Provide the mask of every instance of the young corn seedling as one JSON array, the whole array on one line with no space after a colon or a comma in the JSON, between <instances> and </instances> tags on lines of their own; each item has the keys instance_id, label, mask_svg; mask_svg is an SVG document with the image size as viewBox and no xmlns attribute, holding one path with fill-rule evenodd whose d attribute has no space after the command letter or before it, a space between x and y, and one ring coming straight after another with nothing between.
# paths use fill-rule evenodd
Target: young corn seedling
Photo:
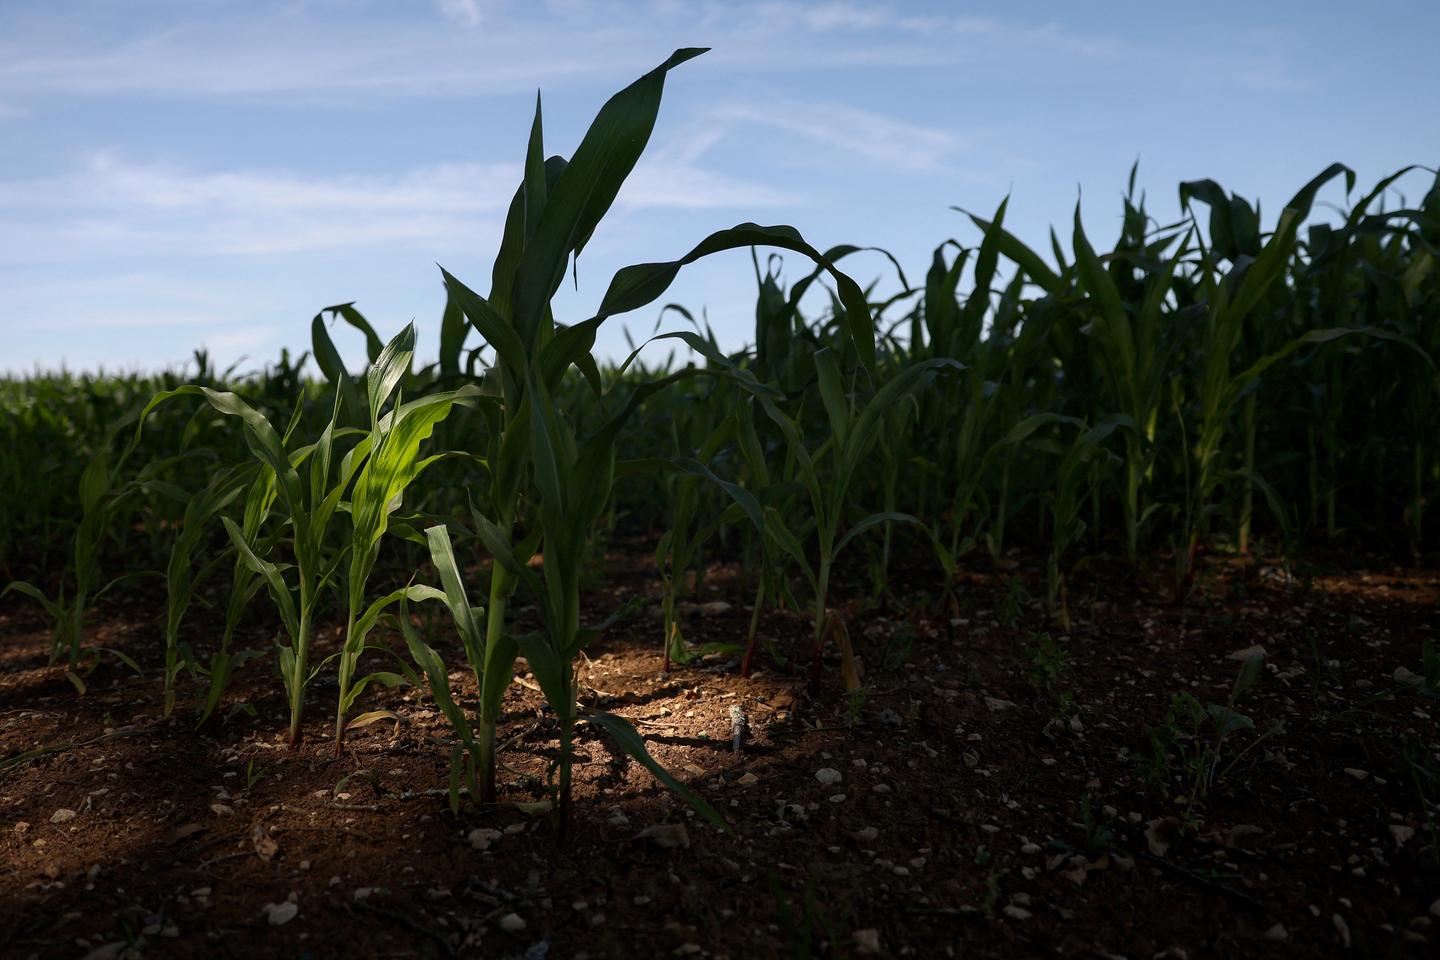
<instances>
[{"instance_id":1,"label":"young corn seedling","mask_svg":"<svg viewBox=\"0 0 1440 960\"><path fill-rule=\"evenodd\" d=\"M1018 423L1003 442L1007 445L1019 445L1029 440L1029 448L1060 457L1054 472L1055 484L1048 498L1051 544L1047 560L1047 603L1052 614L1058 617L1063 630L1069 632L1071 625L1068 602L1066 557L1084 535L1086 523L1081 514L1082 502L1087 492L1097 481L1095 474L1107 453L1102 445L1117 430L1134 431L1134 424L1127 415L1114 415L1091 427L1081 420L1057 414L1038 414ZM1045 439L1031 439L1038 429L1050 425L1072 427L1077 432L1069 445Z\"/></svg>"},{"instance_id":2,"label":"young corn seedling","mask_svg":"<svg viewBox=\"0 0 1440 960\"><path fill-rule=\"evenodd\" d=\"M866 401L847 388L834 352L827 348L814 355L819 393L828 420L830 437L812 451L804 439L800 422L781 410L766 391L751 389L758 403L783 435L795 478L808 496L816 543L816 563L812 566L806 546L775 509L766 509L763 523L767 536L796 564L811 587L814 604L810 683L817 687L820 678L821 658L826 639L833 634L841 644L846 663L844 680L848 691L859 686L842 621L827 608L830 578L836 558L853 539L876 526L889 522L919 523L912 515L895 512L876 512L847 524L852 481L875 443L887 412L931 380L942 369L963 370L962 364L948 358L930 358L899 370Z\"/></svg>"},{"instance_id":3,"label":"young corn seedling","mask_svg":"<svg viewBox=\"0 0 1440 960\"><path fill-rule=\"evenodd\" d=\"M703 546L729 518L706 496L710 488L701 485L702 476L692 471L666 477L666 489L670 499L669 523L656 548L655 559L661 577L662 593L661 603L664 650L663 672L669 673L672 662L687 663L704 654L732 650L732 645L710 644L692 652L686 645L679 626L678 603L686 591L686 575L696 565ZM707 463L732 441L735 427L733 418L726 418L695 453L700 462ZM675 447L681 447L677 437Z\"/></svg>"},{"instance_id":4,"label":"young corn seedling","mask_svg":"<svg viewBox=\"0 0 1440 960\"><path fill-rule=\"evenodd\" d=\"M174 542L166 571L167 592L163 681L164 697L163 714L168 717L173 711L176 693L175 684L181 670L189 665L193 676L196 660L193 651L179 640L181 622L199 583L221 558L217 558L196 571L193 564L194 551L209 530L209 523L254 482L257 471L253 465L237 465L215 473L204 489L190 499L186 507L181 529Z\"/></svg>"},{"instance_id":5,"label":"young corn seedling","mask_svg":"<svg viewBox=\"0 0 1440 960\"><path fill-rule=\"evenodd\" d=\"M356 679L355 674L368 631L385 604L401 598L398 591L365 610L366 583L378 557L381 540L409 485L444 454L420 458L419 448L458 403L471 403L480 391L472 384L402 403L397 391L413 357L415 330L411 324L384 347L370 366L365 385L371 430L344 459L341 476L350 476L361 462L349 505L352 524L346 592L348 613L344 643L339 655L339 692L335 724L335 751L341 751L349 709L371 681L393 686L403 678L393 672L381 671ZM393 715L389 711L373 711L349 722L358 727ZM393 396L396 404L387 413L380 413Z\"/></svg>"},{"instance_id":6,"label":"young corn seedling","mask_svg":"<svg viewBox=\"0 0 1440 960\"><path fill-rule=\"evenodd\" d=\"M335 395L335 412L314 446L296 454L292 463L280 435L265 417L237 395L194 385L186 385L155 395L141 414L141 422L157 406L177 396L198 396L219 413L240 419L248 448L263 469L274 476L278 502L286 512L291 529L294 559L294 587L287 583L285 569L255 553L253 542L229 517L221 517L234 547L249 567L263 579L281 617L288 642L278 646L279 664L290 709L288 742L293 749L300 744L305 690L312 676L309 660L314 614L321 591L341 558L329 556L324 546L329 524L358 463L351 457L342 462L338 482L332 482L332 456L340 394ZM308 459L308 483L302 481L296 465Z\"/></svg>"},{"instance_id":7,"label":"young corn seedling","mask_svg":"<svg viewBox=\"0 0 1440 960\"><path fill-rule=\"evenodd\" d=\"M183 500L183 492L171 490L161 478L181 457L167 458L149 462L129 481L121 479L125 462L138 444L138 433L112 463L110 452L116 433L129 422L129 415L108 427L98 451L88 462L80 478L79 488L82 516L73 533L70 565L69 594L63 581L53 599L33 583L13 580L0 593L0 598L13 591L39 601L52 623L51 664L65 657L67 678L83 696L87 688L80 674L87 610L110 590L134 574L122 574L95 588L101 574L101 552L117 511L134 493L153 487ZM141 670L132 658L119 651L104 647L93 649L96 657L102 652L110 653L140 675Z\"/></svg>"},{"instance_id":8,"label":"young corn seedling","mask_svg":"<svg viewBox=\"0 0 1440 960\"><path fill-rule=\"evenodd\" d=\"M213 654L205 670L208 674L208 688L196 725L202 725L215 711L235 669L247 661L262 655L262 651L250 650L232 651L232 645L241 615L265 583L264 577L253 568L237 550L232 566L232 573L220 646ZM260 544L259 537L277 494L274 472L261 466L247 492L239 528L242 540L248 545L250 553L261 556L268 554L269 546Z\"/></svg>"}]
</instances>

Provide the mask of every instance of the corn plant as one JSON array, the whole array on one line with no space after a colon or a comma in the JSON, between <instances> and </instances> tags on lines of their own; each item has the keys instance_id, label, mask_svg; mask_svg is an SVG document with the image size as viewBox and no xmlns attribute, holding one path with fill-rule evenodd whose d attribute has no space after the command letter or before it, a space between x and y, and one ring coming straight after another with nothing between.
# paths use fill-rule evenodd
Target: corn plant
<instances>
[{"instance_id":1,"label":"corn plant","mask_svg":"<svg viewBox=\"0 0 1440 960\"><path fill-rule=\"evenodd\" d=\"M254 482L257 471L253 466L242 464L218 471L207 485L187 503L181 529L174 542L166 569L167 591L163 673L164 715L169 716L173 710L176 694L175 683L181 670L187 666L194 670L196 663L195 653L179 639L181 622L199 583L224 555L204 564L198 572L194 568L194 553L209 530L209 523Z\"/></svg>"},{"instance_id":2,"label":"corn plant","mask_svg":"<svg viewBox=\"0 0 1440 960\"><path fill-rule=\"evenodd\" d=\"M777 405L765 391L753 391L759 405L784 436L794 479L806 493L816 545L814 565L802 540L774 508L766 509L764 520L766 535L794 562L811 588L813 605L810 683L819 684L822 651L827 637L834 635L843 645L847 663L846 686L851 689L857 686L842 621L827 608L831 573L837 557L850 542L868 530L889 522L918 523L912 515L895 512L875 512L850 522L851 485L886 421L886 413L944 369L963 370L957 361L947 358L931 358L901 369L868 398L862 400L856 388L847 386L834 353L826 348L814 355L818 389L828 422L830 438L812 448L806 442L801 424Z\"/></svg>"},{"instance_id":3,"label":"corn plant","mask_svg":"<svg viewBox=\"0 0 1440 960\"><path fill-rule=\"evenodd\" d=\"M609 100L599 112L570 161L544 160L541 112L538 103L526 157L524 180L509 211L489 301L447 273L443 273L450 296L496 353L491 375L497 382L503 415L487 461L492 478L491 517L478 517L481 538L503 575L493 573L486 635L502 631L508 577L527 584L541 606L545 632L515 637L555 714L559 727L557 817L562 832L570 820L571 749L578 713L573 662L596 631L582 626L580 584L590 530L607 507L615 474L615 452L621 428L640 403L673 383L703 372L691 367L633 389L626 406L582 439L555 401L563 376L573 364L596 389L601 385L591 352L599 326L612 316L643 307L661 295L684 265L725 250L763 245L792 250L826 267L839 288L846 310L844 321L864 365L875 369L873 330L863 291L789 227L765 227L750 223L714 233L678 260L625 267L614 276L594 317L564 328L555 323L549 304L572 258L578 257L630 173L653 129L667 72L705 51L685 48ZM527 474L532 483L539 540L523 543L518 556L509 524ZM595 713L587 719L608 731L621 747L662 776L627 720ZM543 549L543 579L528 567L528 551Z\"/></svg>"},{"instance_id":4,"label":"corn plant","mask_svg":"<svg viewBox=\"0 0 1440 960\"><path fill-rule=\"evenodd\" d=\"M290 709L288 741L292 749L300 745L305 690L312 677L309 661L314 616L322 588L333 575L340 558L326 550L326 537L331 520L358 463L347 456L340 466L338 482L332 478L332 455L341 393L336 391L332 416L315 444L295 458L308 461L308 483L303 482L280 436L266 417L236 395L197 385L186 385L157 394L141 413L141 424L152 409L177 396L198 396L219 413L239 419L252 457L275 478L278 502L285 509L292 536L294 587L287 582L285 568L256 554L253 543L230 517L221 517L231 541L244 562L263 579L282 621L289 642L277 646L279 663Z\"/></svg>"},{"instance_id":5,"label":"corn plant","mask_svg":"<svg viewBox=\"0 0 1440 960\"><path fill-rule=\"evenodd\" d=\"M1252 310L1257 310L1274 284L1281 283L1294 250L1299 225L1309 211L1319 188L1343 173L1348 190L1353 187L1354 173L1337 163L1310 181L1286 206L1274 231L1252 259L1241 254L1222 277L1216 256L1201 243L1199 287L1205 311L1201 368L1196 384L1197 428L1193 455L1193 481L1185 514L1187 543L1177 554L1180 590L1191 581L1203 531L1213 507L1212 496L1227 475L1254 483L1253 470L1227 468L1222 453L1234 409L1268 368L1306 345L1323 343L1354 333L1394 340L1404 339L1377 328L1334 327L1308 330L1235 373L1232 364ZM1217 206L1220 197L1211 181L1181 184L1182 204L1188 209L1192 197Z\"/></svg>"},{"instance_id":6,"label":"corn plant","mask_svg":"<svg viewBox=\"0 0 1440 960\"><path fill-rule=\"evenodd\" d=\"M212 653L207 664L201 668L208 677L207 691L196 724L202 725L214 712L235 670L246 662L262 655L262 651L248 650L232 651L232 645L241 615L265 583L265 578L252 567L237 549L232 564L231 582L226 605L225 620L219 648ZM244 503L239 531L241 538L249 548L248 554L266 555L270 548L260 542L262 531L277 494L274 472L261 467L250 485Z\"/></svg>"},{"instance_id":7,"label":"corn plant","mask_svg":"<svg viewBox=\"0 0 1440 960\"><path fill-rule=\"evenodd\" d=\"M1029 449L1059 457L1053 471L1054 485L1047 498L1050 521L1050 546L1047 558L1047 601L1050 611L1057 616L1063 629L1068 632L1071 626L1066 589L1066 556L1084 536L1087 524L1081 515L1082 502L1087 492L1097 484L1107 451L1103 448L1106 440L1118 430L1132 433L1136 426L1127 415L1113 415L1092 426L1077 418L1048 413L1034 415L1017 424L1003 442L1007 446L1019 445L1029 440ZM1069 444L1057 441L1030 439L1038 430L1051 424L1074 429L1074 437Z\"/></svg>"},{"instance_id":8,"label":"corn plant","mask_svg":"<svg viewBox=\"0 0 1440 960\"><path fill-rule=\"evenodd\" d=\"M128 421L128 416L108 426L98 451L88 462L80 478L79 491L82 514L72 536L68 593L63 579L53 598L29 581L12 581L0 593L0 598L13 591L38 601L52 622L50 664L65 658L67 678L82 695L87 688L79 672L88 610L114 587L136 574L127 571L100 585L101 559L105 541L114 523L116 514L130 497L148 489L158 489L181 501L185 495L162 479L180 457L171 457L148 462L132 479L124 479L124 465L137 444L132 440L113 461L110 452L115 436ZM92 654L110 653L138 674L142 671L132 658L112 648L96 647Z\"/></svg>"},{"instance_id":9,"label":"corn plant","mask_svg":"<svg viewBox=\"0 0 1440 960\"><path fill-rule=\"evenodd\" d=\"M338 665L340 686L335 721L335 750L341 751L349 710L369 683L375 681L392 685L403 678L393 672L381 671L355 679L356 666L365 647L366 636L383 606L365 609L366 585L378 557L381 542L408 486L444 454L419 458L420 447L457 403L471 402L480 391L470 384L403 403L396 392L411 363L416 335L411 324L385 346L371 363L366 382L366 397L370 422L370 432L344 457L341 476L354 475L360 462L348 510L352 522L346 590L347 625ZM376 710L350 722L358 726L392 715ZM382 416L381 411L394 395L394 407Z\"/></svg>"}]
</instances>

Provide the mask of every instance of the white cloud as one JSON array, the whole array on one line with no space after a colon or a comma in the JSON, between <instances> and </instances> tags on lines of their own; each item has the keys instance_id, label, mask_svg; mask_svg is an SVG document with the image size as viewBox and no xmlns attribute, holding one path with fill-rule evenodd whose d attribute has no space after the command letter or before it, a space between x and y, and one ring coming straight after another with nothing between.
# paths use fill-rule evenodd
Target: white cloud
<instances>
[{"instance_id":1,"label":"white cloud","mask_svg":"<svg viewBox=\"0 0 1440 960\"><path fill-rule=\"evenodd\" d=\"M477 0L437 0L437 5L443 17L448 20L461 26L472 29L479 26L483 18Z\"/></svg>"},{"instance_id":2,"label":"white cloud","mask_svg":"<svg viewBox=\"0 0 1440 960\"><path fill-rule=\"evenodd\" d=\"M736 122L754 123L777 128L867 159L892 170L916 173L945 171L965 145L960 138L949 131L909 123L889 116L834 103L777 102L760 106L734 105L722 108L716 113L721 119Z\"/></svg>"},{"instance_id":3,"label":"white cloud","mask_svg":"<svg viewBox=\"0 0 1440 960\"><path fill-rule=\"evenodd\" d=\"M701 39L717 48L714 59L762 70L829 70L838 65L889 67L955 62L978 54L1008 58L1061 52L1088 57L1112 57L1122 48L1117 40L1079 33L1061 25L948 13L917 13L903 5L839 1L762 0L748 4L652 0L638 17L635 3L564 0L507 5L505 16L490 15L491 0L431 0L434 16L416 17L397 4L348 5L341 16L247 4L185 16L185 5L165 18L114 19L104 30L74 31L58 16L18 25L0 40L0 95L64 94L103 97L145 96L172 99L219 97L350 99L481 96L516 92L578 80L593 81L623 77L654 62L657 50ZM958 40L983 37L984 47Z\"/></svg>"},{"instance_id":4,"label":"white cloud","mask_svg":"<svg viewBox=\"0 0 1440 960\"><path fill-rule=\"evenodd\" d=\"M53 262L78 259L202 255L267 255L404 243L433 245L460 240L483 244L493 241L522 172L518 164L436 164L416 167L387 176L319 176L256 170L199 172L173 166L137 163L109 152L95 154L78 170L57 176L0 181L0 263ZM617 201L626 210L773 206L794 202L794 198L737 177L708 170L697 162L704 147L683 143L644 159Z\"/></svg>"},{"instance_id":5,"label":"white cloud","mask_svg":"<svg viewBox=\"0 0 1440 960\"><path fill-rule=\"evenodd\" d=\"M202 348L227 356L253 352L263 347L270 347L282 331L275 325L240 325L205 336Z\"/></svg>"}]
</instances>

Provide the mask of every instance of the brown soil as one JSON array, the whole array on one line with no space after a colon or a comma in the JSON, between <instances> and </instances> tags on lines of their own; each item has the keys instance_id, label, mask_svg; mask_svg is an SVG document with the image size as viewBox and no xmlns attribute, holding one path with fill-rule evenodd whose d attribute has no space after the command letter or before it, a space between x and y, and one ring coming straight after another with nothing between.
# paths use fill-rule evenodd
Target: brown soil
<instances>
[{"instance_id":1,"label":"brown soil","mask_svg":"<svg viewBox=\"0 0 1440 960\"><path fill-rule=\"evenodd\" d=\"M1440 574L1394 569L1336 571L1291 585L1263 566L1212 565L1198 597L1182 607L1119 568L1089 573L1070 588L1073 629L1062 637L1038 605L1010 588L1017 578L1038 594L1044 577L1032 566L966 575L945 602L850 611L850 635L866 666L864 695L845 695L834 661L818 698L805 694L801 656L742 681L730 656L660 674L659 624L642 614L615 627L589 650L584 699L636 720L656 757L724 812L734 831L711 828L591 729L581 728L573 839L558 846L550 822L513 804L541 799L554 728L524 676L512 687L503 728L502 805L451 814L444 794L452 739L443 718L420 690L377 691L364 702L404 717L352 732L339 759L328 736L334 688L312 687L304 746L283 747L284 702L272 661L251 662L228 695L255 707L195 731L190 701L162 720L156 671L160 626L137 600L108 607L90 642L127 651L148 668L143 681L109 658L90 673L83 698L46 659L48 635L31 607L9 602L0 617L0 953L7 957L121 956L128 942L144 957L584 957L1019 956L1196 957L1429 955L1440 938L1440 856L1416 781L1434 793L1440 756L1436 701L1395 675L1398 666L1419 673L1422 639L1440 640ZM1176 692L1223 705L1242 663L1230 655L1258 644L1268 653L1261 681L1235 707L1255 723L1225 744L1206 798L1186 798L1180 764L1146 780L1139 761ZM732 604L693 610L684 625L692 642L742 638L749 613L730 569L714 570L703 598ZM638 548L593 602L599 612L653 586ZM1069 664L1048 686L1035 677L1036 632L1049 630ZM806 624L778 612L762 628L784 653L799 654ZM470 701L458 645L439 622L437 642ZM731 752L730 708L739 704L750 722L741 753ZM683 825L688 847L660 844L652 826ZM502 831L483 851L469 838L480 828ZM264 646L269 629L255 626L245 645ZM1285 728L1243 752L1274 722Z\"/></svg>"}]
</instances>

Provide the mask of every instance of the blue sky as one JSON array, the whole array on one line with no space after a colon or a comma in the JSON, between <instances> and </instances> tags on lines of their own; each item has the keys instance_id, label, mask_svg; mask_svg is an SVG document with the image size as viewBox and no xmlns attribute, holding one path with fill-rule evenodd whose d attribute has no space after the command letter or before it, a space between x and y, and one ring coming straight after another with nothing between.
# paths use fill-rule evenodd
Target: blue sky
<instances>
[{"instance_id":1,"label":"blue sky","mask_svg":"<svg viewBox=\"0 0 1440 960\"><path fill-rule=\"evenodd\" d=\"M548 152L570 153L601 102L682 45L714 48L672 74L648 153L580 262L580 290L563 295L560 320L584 319L620 265L676 257L712 230L746 220L794 224L816 245L875 244L893 250L917 282L940 241L979 242L974 228L952 206L988 213L1009 193L1011 227L1045 250L1049 225L1066 226L1078 194L1097 245L1112 240L1128 169L1137 156L1152 212L1166 222L1176 216L1178 181L1208 176L1276 211L1305 180L1335 159L1355 167L1362 188L1407 163L1440 164L1440 126L1433 117L1433 58L1440 8L1435 2L935 3L870 0L640 0L624 3L395 0L4 2L0 19L0 370L154 368L182 363L203 343L223 362L249 356L251 366L308 345L309 320L320 306L354 299L385 337L413 318L432 357L443 300L436 262L484 292L505 206L517 181L536 88L543 90ZM748 255L732 254L690 269L669 297L706 314L729 347L750 338L754 283ZM882 259L848 261L857 279L894 281ZM625 351L619 319L600 341L608 355ZM654 310L625 317L637 337L654 327ZM1401 182L1412 197L1424 190L1424 176ZM359 343L336 334L352 357Z\"/></svg>"}]
</instances>

